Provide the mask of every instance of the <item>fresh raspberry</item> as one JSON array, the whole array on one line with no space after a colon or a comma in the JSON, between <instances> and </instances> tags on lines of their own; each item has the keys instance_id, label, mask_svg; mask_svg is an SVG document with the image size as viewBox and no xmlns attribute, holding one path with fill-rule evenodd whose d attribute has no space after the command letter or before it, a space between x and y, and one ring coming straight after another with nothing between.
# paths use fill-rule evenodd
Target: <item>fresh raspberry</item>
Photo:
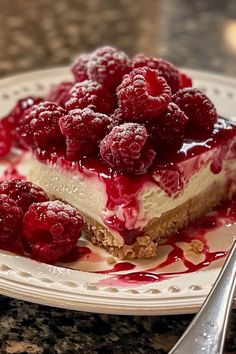
<instances>
[{"instance_id":1,"label":"fresh raspberry","mask_svg":"<svg viewBox=\"0 0 236 354\"><path fill-rule=\"evenodd\" d=\"M13 144L18 145L16 146L22 147L18 140L19 139L15 139L16 131L17 126L24 113L27 109L33 105L41 102L43 98L35 97L31 97L31 96L22 99L18 101L14 107L7 116L2 119L0 123L0 157L7 155L10 151Z\"/></svg>"},{"instance_id":2,"label":"fresh raspberry","mask_svg":"<svg viewBox=\"0 0 236 354\"><path fill-rule=\"evenodd\" d=\"M197 128L204 131L208 131L212 130L217 120L217 115L216 110L213 104L208 97L199 90L194 88L185 88L178 91L172 98L173 102L180 107L180 108L189 118L189 122L190 126Z\"/></svg>"},{"instance_id":3,"label":"fresh raspberry","mask_svg":"<svg viewBox=\"0 0 236 354\"><path fill-rule=\"evenodd\" d=\"M171 98L171 90L163 77L158 76L158 72L149 68L144 67L135 69L129 74L125 76L121 84L117 89L117 93L119 101L119 106L125 119L132 121L144 121L158 117L166 110Z\"/></svg>"},{"instance_id":4,"label":"fresh raspberry","mask_svg":"<svg viewBox=\"0 0 236 354\"><path fill-rule=\"evenodd\" d=\"M62 257L66 257L68 253L74 249L75 244L71 242L66 243L62 245L55 244L53 243L49 244L44 242L36 242L31 246L30 251L30 252L32 259L45 263L52 264L59 261Z\"/></svg>"},{"instance_id":5,"label":"fresh raspberry","mask_svg":"<svg viewBox=\"0 0 236 354\"><path fill-rule=\"evenodd\" d=\"M59 127L58 122L61 117L66 114L66 111L56 103L48 102L47 101L33 106L25 112L25 114L20 121L17 129L19 138L23 145L27 147L46 149L46 148L57 145L63 141L63 137Z\"/></svg>"},{"instance_id":6,"label":"fresh raspberry","mask_svg":"<svg viewBox=\"0 0 236 354\"><path fill-rule=\"evenodd\" d=\"M36 260L48 263L54 263L63 255L72 249L81 235L81 231L83 224L83 220L76 210L76 209L60 201L50 201L46 202L32 204L26 213L23 220L23 238L29 243L31 250L31 256Z\"/></svg>"},{"instance_id":7,"label":"fresh raspberry","mask_svg":"<svg viewBox=\"0 0 236 354\"><path fill-rule=\"evenodd\" d=\"M0 240L1 242L10 241L16 234L20 232L23 217L23 213L21 209L17 205L15 201L8 196L3 194L1 195L0 196Z\"/></svg>"},{"instance_id":8,"label":"fresh raspberry","mask_svg":"<svg viewBox=\"0 0 236 354\"><path fill-rule=\"evenodd\" d=\"M172 91L172 93L174 93L179 89L180 83L179 71L178 70L174 65L166 60L159 58L152 57L148 57L142 54L137 54L133 59L132 64L134 69L135 68L144 67L148 67L155 70L158 70L160 76L164 77L167 83L170 87Z\"/></svg>"},{"instance_id":9,"label":"fresh raspberry","mask_svg":"<svg viewBox=\"0 0 236 354\"><path fill-rule=\"evenodd\" d=\"M140 124L136 123L124 123L124 124L114 127L108 135L101 141L100 146L100 152L103 159L109 166L115 169L122 171L129 172L135 174L142 174L146 173L149 168L152 164L156 154L148 142L148 134L146 128Z\"/></svg>"},{"instance_id":10,"label":"fresh raspberry","mask_svg":"<svg viewBox=\"0 0 236 354\"><path fill-rule=\"evenodd\" d=\"M15 137L15 130L19 122L26 110L33 106L33 105L38 104L43 101L41 97L39 97L30 96L19 100L10 112L2 121L7 129L10 130L11 134Z\"/></svg>"},{"instance_id":11,"label":"fresh raspberry","mask_svg":"<svg viewBox=\"0 0 236 354\"><path fill-rule=\"evenodd\" d=\"M104 87L100 84L94 81L88 80L79 83L74 85L70 92L70 97L65 106L67 110L71 110L79 108L79 109L83 109L88 107L96 112L100 112L102 113L109 114L113 112L115 108L115 101L111 93Z\"/></svg>"},{"instance_id":12,"label":"fresh raspberry","mask_svg":"<svg viewBox=\"0 0 236 354\"><path fill-rule=\"evenodd\" d=\"M13 180L10 180L1 182L0 185L0 196L1 194L5 194L7 195L15 201L19 207L21 207L24 212L26 212L29 208L31 204L36 203L47 201L49 200L49 199L45 192L39 187L35 185L30 182L24 181L17 179Z\"/></svg>"},{"instance_id":13,"label":"fresh raspberry","mask_svg":"<svg viewBox=\"0 0 236 354\"><path fill-rule=\"evenodd\" d=\"M129 59L124 52L123 52L111 47L101 47L91 54L90 59L88 63L88 75L91 80L96 81L106 86L113 91L117 88L117 86L121 83L123 76L131 71L131 64Z\"/></svg>"},{"instance_id":14,"label":"fresh raspberry","mask_svg":"<svg viewBox=\"0 0 236 354\"><path fill-rule=\"evenodd\" d=\"M183 72L179 72L180 78L180 87L179 87L180 89L190 87L192 87L192 80L187 74Z\"/></svg>"},{"instance_id":15,"label":"fresh raspberry","mask_svg":"<svg viewBox=\"0 0 236 354\"><path fill-rule=\"evenodd\" d=\"M95 112L88 108L81 110L79 109L70 111L69 114L61 118L59 122L62 134L66 137L67 155L68 159L75 160L79 159L85 155L90 155L96 153L98 150L98 145L100 141L106 134L109 130L109 126L111 122L110 118L104 114Z\"/></svg>"},{"instance_id":16,"label":"fresh raspberry","mask_svg":"<svg viewBox=\"0 0 236 354\"><path fill-rule=\"evenodd\" d=\"M166 112L160 117L155 121L151 121L146 124L146 126L151 138L151 140L156 148L163 147L175 146L179 144L183 141L185 130L188 122L188 118L184 112L175 104L171 102L168 106Z\"/></svg>"},{"instance_id":17,"label":"fresh raspberry","mask_svg":"<svg viewBox=\"0 0 236 354\"><path fill-rule=\"evenodd\" d=\"M88 79L88 68L87 70L88 63L90 59L90 54L80 54L75 60L71 68L72 73L76 82L81 82Z\"/></svg>"},{"instance_id":18,"label":"fresh raspberry","mask_svg":"<svg viewBox=\"0 0 236 354\"><path fill-rule=\"evenodd\" d=\"M12 146L13 140L13 138L9 129L6 128L3 121L0 121L0 158L5 157L10 151Z\"/></svg>"},{"instance_id":19,"label":"fresh raspberry","mask_svg":"<svg viewBox=\"0 0 236 354\"><path fill-rule=\"evenodd\" d=\"M46 98L46 101L58 103L57 104L64 108L65 107L65 103L69 100L70 96L70 93L69 93L74 84L73 82L68 82L64 81L66 82L62 82L57 85L54 85Z\"/></svg>"}]
</instances>

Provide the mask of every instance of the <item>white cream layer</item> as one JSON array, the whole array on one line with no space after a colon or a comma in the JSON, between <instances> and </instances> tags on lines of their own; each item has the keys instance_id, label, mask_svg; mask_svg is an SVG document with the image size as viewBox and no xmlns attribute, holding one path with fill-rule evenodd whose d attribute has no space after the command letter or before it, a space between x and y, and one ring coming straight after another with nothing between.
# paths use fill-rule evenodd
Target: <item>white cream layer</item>
<instances>
[{"instance_id":1,"label":"white cream layer","mask_svg":"<svg viewBox=\"0 0 236 354\"><path fill-rule=\"evenodd\" d=\"M164 213L175 208L183 203L208 189L212 184L217 183L223 184L227 183L231 175L236 169L236 161L229 160L224 163L222 171L217 174L213 174L210 169L210 162L204 165L194 174L191 177L179 194L175 197L170 197L157 185L151 181L145 183L137 198L139 202L139 212L130 219L130 210L122 205L118 206L115 210L111 211L106 208L107 197L105 184L97 177L87 177L80 172L72 173L49 164L42 163L38 161L34 161L29 177L32 182L40 186L50 195L54 195L58 198L72 205L76 208L83 214L103 225L104 217L116 215L118 219L125 221L125 225L127 229L142 228L152 219L160 216ZM116 236L120 235L115 232ZM114 234L114 230L110 231Z\"/></svg>"}]
</instances>

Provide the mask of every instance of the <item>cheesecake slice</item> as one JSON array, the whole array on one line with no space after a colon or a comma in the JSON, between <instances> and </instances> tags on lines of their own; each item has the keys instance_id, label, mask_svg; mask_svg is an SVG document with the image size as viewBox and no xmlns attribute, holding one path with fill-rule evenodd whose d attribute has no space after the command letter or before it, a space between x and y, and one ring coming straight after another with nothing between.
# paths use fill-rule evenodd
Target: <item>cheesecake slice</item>
<instances>
[{"instance_id":1,"label":"cheesecake slice","mask_svg":"<svg viewBox=\"0 0 236 354\"><path fill-rule=\"evenodd\" d=\"M74 206L84 217L88 237L93 243L103 247L118 258L148 258L157 254L160 239L173 233L212 209L223 200L231 197L236 189L236 126L231 122L218 117L214 104L203 92L193 87L191 79L171 63L160 58L148 57L142 54L130 58L124 53L112 47L102 47L91 53L79 56L71 68L75 82L62 82L47 96L47 100L32 106L24 112L18 121L16 134L20 144L31 151L34 157L34 163L29 176L31 181L44 189L51 198L59 199Z\"/></svg>"},{"instance_id":2,"label":"cheesecake slice","mask_svg":"<svg viewBox=\"0 0 236 354\"><path fill-rule=\"evenodd\" d=\"M157 160L148 172L139 176L112 170L99 158L70 161L63 155L54 153L47 157L37 156L30 173L30 180L44 189L51 197L65 201L78 209L86 221L87 236L93 243L103 247L116 257L122 258L148 258L156 255L160 239L169 235L211 210L224 199L231 198L236 188L236 126L229 121L219 118L211 135L206 138L185 139L179 149L162 155L161 159Z\"/></svg>"}]
</instances>

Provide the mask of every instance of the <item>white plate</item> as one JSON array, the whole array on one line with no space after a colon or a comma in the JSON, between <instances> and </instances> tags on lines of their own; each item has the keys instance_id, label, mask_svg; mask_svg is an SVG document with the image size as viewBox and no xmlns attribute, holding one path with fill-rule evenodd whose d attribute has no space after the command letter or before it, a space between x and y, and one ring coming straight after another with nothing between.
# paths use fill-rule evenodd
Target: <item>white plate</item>
<instances>
[{"instance_id":1,"label":"white plate","mask_svg":"<svg viewBox=\"0 0 236 354\"><path fill-rule=\"evenodd\" d=\"M223 260L216 261L208 267L193 273L178 276L160 282L141 285L135 284L123 284L99 285L100 281L111 277L111 275L88 272L88 270L94 269L95 265L101 268L110 268L106 262L82 262L79 267L82 271L75 270L43 264L2 251L0 251L0 294L38 303L70 309L113 314L150 315L193 313L198 310L209 291L222 265ZM31 73L8 78L0 81L0 107L2 116L8 113L18 99L28 95L43 95L47 93L51 85L71 78L67 68L60 68ZM220 115L233 118L236 114L236 80L217 75L196 71L188 70L189 75L193 77L194 85L204 90L215 103ZM236 232L236 225L209 234L207 238L215 238L212 248L229 249ZM157 260L141 261L136 262L137 270L142 270ZM23 162L20 168L24 173L27 169L27 164ZM95 249L100 255L107 257L106 251ZM2 161L0 171L5 167Z\"/></svg>"}]
</instances>

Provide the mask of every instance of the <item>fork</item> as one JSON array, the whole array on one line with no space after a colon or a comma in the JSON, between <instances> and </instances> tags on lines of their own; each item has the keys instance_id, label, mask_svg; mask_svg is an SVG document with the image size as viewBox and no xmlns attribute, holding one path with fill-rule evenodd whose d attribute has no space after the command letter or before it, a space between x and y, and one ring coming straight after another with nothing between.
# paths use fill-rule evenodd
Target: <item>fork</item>
<instances>
[{"instance_id":1,"label":"fork","mask_svg":"<svg viewBox=\"0 0 236 354\"><path fill-rule=\"evenodd\" d=\"M236 240L234 243L221 271L217 278L215 283L203 304L200 310L180 339L169 353L170 354L186 354L190 353L197 354L219 354L223 353L224 341L231 307L233 300L236 283Z\"/></svg>"}]
</instances>

